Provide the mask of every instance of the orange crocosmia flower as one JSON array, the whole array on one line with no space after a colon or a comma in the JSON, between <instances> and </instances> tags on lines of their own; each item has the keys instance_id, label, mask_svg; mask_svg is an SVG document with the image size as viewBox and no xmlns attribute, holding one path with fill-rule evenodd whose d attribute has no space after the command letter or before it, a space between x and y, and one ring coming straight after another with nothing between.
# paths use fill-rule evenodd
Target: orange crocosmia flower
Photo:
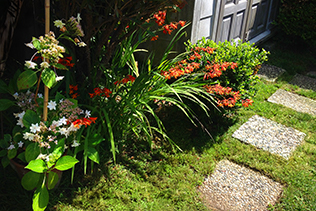
<instances>
[{"instance_id":1,"label":"orange crocosmia flower","mask_svg":"<svg viewBox=\"0 0 316 211\"><path fill-rule=\"evenodd\" d=\"M80 95L78 93L74 93L73 95L72 93L72 98L75 99Z\"/></svg>"},{"instance_id":2,"label":"orange crocosmia flower","mask_svg":"<svg viewBox=\"0 0 316 211\"><path fill-rule=\"evenodd\" d=\"M186 21L181 21L177 22L179 23L182 28L185 24L186 22Z\"/></svg>"},{"instance_id":3,"label":"orange crocosmia flower","mask_svg":"<svg viewBox=\"0 0 316 211\"><path fill-rule=\"evenodd\" d=\"M230 66L231 64L231 69L235 69L237 67L237 63L231 62Z\"/></svg>"},{"instance_id":4,"label":"orange crocosmia flower","mask_svg":"<svg viewBox=\"0 0 316 211\"><path fill-rule=\"evenodd\" d=\"M127 78L130 80L128 81L134 82L136 78L131 75L127 75ZM157 36L158 36L158 35L157 34Z\"/></svg>"},{"instance_id":5,"label":"orange crocosmia flower","mask_svg":"<svg viewBox=\"0 0 316 211\"><path fill-rule=\"evenodd\" d=\"M151 41L156 41L158 39L158 35L154 36L151 38Z\"/></svg>"},{"instance_id":6,"label":"orange crocosmia flower","mask_svg":"<svg viewBox=\"0 0 316 211\"><path fill-rule=\"evenodd\" d=\"M173 29L177 29L177 25L174 23L170 23L169 26L170 27Z\"/></svg>"},{"instance_id":7,"label":"orange crocosmia flower","mask_svg":"<svg viewBox=\"0 0 316 211\"><path fill-rule=\"evenodd\" d=\"M91 98L95 97L95 94L93 93L88 93L90 97Z\"/></svg>"}]
</instances>

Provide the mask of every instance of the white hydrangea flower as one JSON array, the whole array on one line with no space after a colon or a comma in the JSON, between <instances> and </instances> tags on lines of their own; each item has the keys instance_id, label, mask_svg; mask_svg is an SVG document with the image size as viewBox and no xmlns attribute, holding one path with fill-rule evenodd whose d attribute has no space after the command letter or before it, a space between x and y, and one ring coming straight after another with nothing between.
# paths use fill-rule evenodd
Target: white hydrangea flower
<instances>
[{"instance_id":1,"label":"white hydrangea flower","mask_svg":"<svg viewBox=\"0 0 316 211\"><path fill-rule=\"evenodd\" d=\"M17 92L13 94L13 96L16 100L18 98L19 94Z\"/></svg>"},{"instance_id":2,"label":"white hydrangea flower","mask_svg":"<svg viewBox=\"0 0 316 211\"><path fill-rule=\"evenodd\" d=\"M64 76L57 76L56 78L56 82L63 80Z\"/></svg>"},{"instance_id":3,"label":"white hydrangea flower","mask_svg":"<svg viewBox=\"0 0 316 211\"><path fill-rule=\"evenodd\" d=\"M22 129L24 126L22 119L20 118L17 122L17 126L21 126Z\"/></svg>"},{"instance_id":4,"label":"white hydrangea flower","mask_svg":"<svg viewBox=\"0 0 316 211\"><path fill-rule=\"evenodd\" d=\"M74 126L72 123L68 129L69 133L71 132L75 132L75 131L79 130L79 128Z\"/></svg>"},{"instance_id":5,"label":"white hydrangea flower","mask_svg":"<svg viewBox=\"0 0 316 211\"><path fill-rule=\"evenodd\" d=\"M66 24L64 23L60 20L56 20L55 19L54 24L57 28L61 28Z\"/></svg>"},{"instance_id":6,"label":"white hydrangea flower","mask_svg":"<svg viewBox=\"0 0 316 211\"><path fill-rule=\"evenodd\" d=\"M38 123L34 124L31 124L30 131L33 133L40 132L40 125L39 127Z\"/></svg>"},{"instance_id":7,"label":"white hydrangea flower","mask_svg":"<svg viewBox=\"0 0 316 211\"><path fill-rule=\"evenodd\" d=\"M72 143L71 147L76 147L80 146L80 143L76 141L78 140L74 140L73 145Z\"/></svg>"},{"instance_id":8,"label":"white hydrangea flower","mask_svg":"<svg viewBox=\"0 0 316 211\"><path fill-rule=\"evenodd\" d=\"M6 149L10 150L15 149L15 146L12 144Z\"/></svg>"},{"instance_id":9,"label":"white hydrangea flower","mask_svg":"<svg viewBox=\"0 0 316 211\"><path fill-rule=\"evenodd\" d=\"M91 114L91 111L86 110L85 113L85 118L89 118Z\"/></svg>"},{"instance_id":10,"label":"white hydrangea flower","mask_svg":"<svg viewBox=\"0 0 316 211\"><path fill-rule=\"evenodd\" d=\"M18 147L21 148L22 148L24 143L21 141L19 142L18 143Z\"/></svg>"},{"instance_id":11,"label":"white hydrangea flower","mask_svg":"<svg viewBox=\"0 0 316 211\"><path fill-rule=\"evenodd\" d=\"M31 69L35 69L35 68L37 64L31 61L26 61L25 64L26 67Z\"/></svg>"},{"instance_id":12,"label":"white hydrangea flower","mask_svg":"<svg viewBox=\"0 0 316 211\"><path fill-rule=\"evenodd\" d=\"M64 128L60 128L59 131L61 135L65 135L66 138L68 138L69 132L66 128L62 127Z\"/></svg>"},{"instance_id":13,"label":"white hydrangea flower","mask_svg":"<svg viewBox=\"0 0 316 211\"><path fill-rule=\"evenodd\" d=\"M32 42L28 43L25 43L26 46L32 49L35 49L34 44L33 46Z\"/></svg>"},{"instance_id":14,"label":"white hydrangea flower","mask_svg":"<svg viewBox=\"0 0 316 211\"><path fill-rule=\"evenodd\" d=\"M50 66L48 62L45 61L43 62L39 65L43 68L49 68Z\"/></svg>"},{"instance_id":15,"label":"white hydrangea flower","mask_svg":"<svg viewBox=\"0 0 316 211\"><path fill-rule=\"evenodd\" d=\"M83 19L80 17L80 13L78 13L76 18L78 23L81 23L79 22Z\"/></svg>"},{"instance_id":16,"label":"white hydrangea flower","mask_svg":"<svg viewBox=\"0 0 316 211\"><path fill-rule=\"evenodd\" d=\"M67 125L67 120L64 116L60 119L58 120L60 121L58 121L60 125Z\"/></svg>"},{"instance_id":17,"label":"white hydrangea flower","mask_svg":"<svg viewBox=\"0 0 316 211\"><path fill-rule=\"evenodd\" d=\"M47 107L51 110L56 110L56 104L57 106L56 102L51 100L48 104L48 106Z\"/></svg>"},{"instance_id":18,"label":"white hydrangea flower","mask_svg":"<svg viewBox=\"0 0 316 211\"><path fill-rule=\"evenodd\" d=\"M83 42L81 42L77 44L79 45L77 46L81 47L85 47L87 45Z\"/></svg>"},{"instance_id":19,"label":"white hydrangea flower","mask_svg":"<svg viewBox=\"0 0 316 211\"><path fill-rule=\"evenodd\" d=\"M23 139L31 141L33 141L33 140L35 136L34 134L27 132L26 131L23 135Z\"/></svg>"},{"instance_id":20,"label":"white hydrangea flower","mask_svg":"<svg viewBox=\"0 0 316 211\"><path fill-rule=\"evenodd\" d=\"M38 93L38 98L43 98L43 94L42 93Z\"/></svg>"}]
</instances>

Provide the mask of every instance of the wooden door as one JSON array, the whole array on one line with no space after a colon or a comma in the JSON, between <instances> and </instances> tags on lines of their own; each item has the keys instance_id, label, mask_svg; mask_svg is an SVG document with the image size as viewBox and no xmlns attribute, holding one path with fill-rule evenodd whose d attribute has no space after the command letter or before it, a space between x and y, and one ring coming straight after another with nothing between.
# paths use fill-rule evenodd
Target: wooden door
<instances>
[{"instance_id":1,"label":"wooden door","mask_svg":"<svg viewBox=\"0 0 316 211\"><path fill-rule=\"evenodd\" d=\"M220 9L219 14L218 24L216 34L216 42L228 40L229 41L235 41L235 42L241 39L243 40L245 36L245 31L247 14L248 10L248 0L222 0Z\"/></svg>"},{"instance_id":2,"label":"wooden door","mask_svg":"<svg viewBox=\"0 0 316 211\"><path fill-rule=\"evenodd\" d=\"M245 40L247 41L265 31L267 27L268 18L269 14L269 6L270 0L252 0L250 3L250 7L249 14L247 20L248 20L246 32L246 36Z\"/></svg>"}]
</instances>

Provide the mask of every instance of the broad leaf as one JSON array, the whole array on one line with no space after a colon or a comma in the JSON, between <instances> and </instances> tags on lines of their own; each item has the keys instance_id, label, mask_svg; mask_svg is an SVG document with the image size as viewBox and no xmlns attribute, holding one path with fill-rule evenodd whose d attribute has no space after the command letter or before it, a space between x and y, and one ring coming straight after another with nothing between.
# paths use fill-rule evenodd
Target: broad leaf
<instances>
[{"instance_id":1,"label":"broad leaf","mask_svg":"<svg viewBox=\"0 0 316 211\"><path fill-rule=\"evenodd\" d=\"M9 165L10 161L8 157L6 156L4 157L3 157L1 161L2 165L4 168Z\"/></svg>"},{"instance_id":2,"label":"broad leaf","mask_svg":"<svg viewBox=\"0 0 316 211\"><path fill-rule=\"evenodd\" d=\"M27 70L23 72L19 75L19 76L17 80L17 86L19 90L28 89L35 85L38 79L37 78L36 72L31 70Z\"/></svg>"},{"instance_id":3,"label":"broad leaf","mask_svg":"<svg viewBox=\"0 0 316 211\"><path fill-rule=\"evenodd\" d=\"M37 188L33 196L33 202L32 207L34 211L44 211L48 204L49 200L49 194L47 189L45 185L44 184L39 188Z\"/></svg>"},{"instance_id":4,"label":"broad leaf","mask_svg":"<svg viewBox=\"0 0 316 211\"><path fill-rule=\"evenodd\" d=\"M41 174L33 172L34 171L30 171L24 175L21 181L22 186L27 190L31 190L35 189L41 177Z\"/></svg>"},{"instance_id":5,"label":"broad leaf","mask_svg":"<svg viewBox=\"0 0 316 211\"><path fill-rule=\"evenodd\" d=\"M69 156L64 156L60 158L57 162L55 166L55 168L62 171L67 170L71 168L77 163L79 162L76 158Z\"/></svg>"},{"instance_id":6,"label":"broad leaf","mask_svg":"<svg viewBox=\"0 0 316 211\"><path fill-rule=\"evenodd\" d=\"M0 93L7 93L8 92L8 88L6 84L3 80L0 80Z\"/></svg>"},{"instance_id":7,"label":"broad leaf","mask_svg":"<svg viewBox=\"0 0 316 211\"><path fill-rule=\"evenodd\" d=\"M12 101L7 99L0 99L0 111L3 111L14 105L16 104Z\"/></svg>"},{"instance_id":8,"label":"broad leaf","mask_svg":"<svg viewBox=\"0 0 316 211\"><path fill-rule=\"evenodd\" d=\"M37 38L33 37L32 39L32 43L34 47L38 50L42 49L41 48L41 45L39 40Z\"/></svg>"},{"instance_id":9,"label":"broad leaf","mask_svg":"<svg viewBox=\"0 0 316 211\"><path fill-rule=\"evenodd\" d=\"M99 164L99 156L98 152L95 148L91 147L88 147L88 152L87 150L88 158L93 161L94 161L94 162Z\"/></svg>"},{"instance_id":10,"label":"broad leaf","mask_svg":"<svg viewBox=\"0 0 316 211\"><path fill-rule=\"evenodd\" d=\"M17 150L15 147L14 149L8 150L8 157L9 159L13 159L17 154Z\"/></svg>"},{"instance_id":11,"label":"broad leaf","mask_svg":"<svg viewBox=\"0 0 316 211\"><path fill-rule=\"evenodd\" d=\"M49 190L53 189L58 182L59 178L58 174L52 171L50 171L48 175L48 177L47 186Z\"/></svg>"},{"instance_id":12,"label":"broad leaf","mask_svg":"<svg viewBox=\"0 0 316 211\"><path fill-rule=\"evenodd\" d=\"M25 151L25 159L28 163L32 160L35 160L38 156L40 153L40 149L37 143L33 143L28 145Z\"/></svg>"},{"instance_id":13,"label":"broad leaf","mask_svg":"<svg viewBox=\"0 0 316 211\"><path fill-rule=\"evenodd\" d=\"M89 140L89 145L95 146L102 142L104 139L100 134L96 133L93 135L92 134L92 138L90 135L88 142Z\"/></svg>"},{"instance_id":14,"label":"broad leaf","mask_svg":"<svg viewBox=\"0 0 316 211\"><path fill-rule=\"evenodd\" d=\"M55 63L57 64L53 64L54 67L58 69L65 70L67 70L67 67L59 63Z\"/></svg>"},{"instance_id":15,"label":"broad leaf","mask_svg":"<svg viewBox=\"0 0 316 211\"><path fill-rule=\"evenodd\" d=\"M31 160L27 166L24 168L29 169L35 172L39 173L43 173L47 171L47 167L45 162L44 161L40 159L35 159L37 160Z\"/></svg>"},{"instance_id":16,"label":"broad leaf","mask_svg":"<svg viewBox=\"0 0 316 211\"><path fill-rule=\"evenodd\" d=\"M48 88L52 88L52 87L56 82L56 75L54 71L50 69L46 68L47 69L44 69L42 73L41 78L43 82Z\"/></svg>"},{"instance_id":17,"label":"broad leaf","mask_svg":"<svg viewBox=\"0 0 316 211\"><path fill-rule=\"evenodd\" d=\"M0 151L0 157L2 157L6 155L7 155L7 150L4 149Z\"/></svg>"},{"instance_id":18,"label":"broad leaf","mask_svg":"<svg viewBox=\"0 0 316 211\"><path fill-rule=\"evenodd\" d=\"M27 163L26 159L25 158L25 151L23 152L18 154L17 158L21 160L22 162Z\"/></svg>"},{"instance_id":19,"label":"broad leaf","mask_svg":"<svg viewBox=\"0 0 316 211\"><path fill-rule=\"evenodd\" d=\"M35 124L40 122L40 118L37 113L31 110L27 110L24 115L22 121L25 127L28 128L32 125L30 124Z\"/></svg>"}]
</instances>

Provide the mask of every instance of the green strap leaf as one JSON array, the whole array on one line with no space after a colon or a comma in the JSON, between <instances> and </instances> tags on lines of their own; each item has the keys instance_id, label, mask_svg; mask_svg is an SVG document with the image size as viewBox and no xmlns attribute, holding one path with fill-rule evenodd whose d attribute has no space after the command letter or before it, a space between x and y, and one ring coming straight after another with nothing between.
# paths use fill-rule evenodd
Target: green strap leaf
<instances>
[{"instance_id":1,"label":"green strap leaf","mask_svg":"<svg viewBox=\"0 0 316 211\"><path fill-rule=\"evenodd\" d=\"M22 72L19 76L17 80L17 86L19 90L28 89L35 85L38 79L35 71L29 70L25 70L27 71Z\"/></svg>"},{"instance_id":2,"label":"green strap leaf","mask_svg":"<svg viewBox=\"0 0 316 211\"><path fill-rule=\"evenodd\" d=\"M46 68L47 69L44 69L42 73L41 78L43 82L48 88L52 88L52 87L56 82L56 75L54 71L50 69Z\"/></svg>"},{"instance_id":3,"label":"green strap leaf","mask_svg":"<svg viewBox=\"0 0 316 211\"><path fill-rule=\"evenodd\" d=\"M6 99L0 99L0 111L3 111L14 105L14 102L10 100Z\"/></svg>"},{"instance_id":4,"label":"green strap leaf","mask_svg":"<svg viewBox=\"0 0 316 211\"><path fill-rule=\"evenodd\" d=\"M22 186L27 190L31 190L35 189L41 177L41 174L31 171L30 171L24 175L21 181Z\"/></svg>"},{"instance_id":5,"label":"green strap leaf","mask_svg":"<svg viewBox=\"0 0 316 211\"><path fill-rule=\"evenodd\" d=\"M47 167L45 162L44 161L40 159L35 159L37 160L31 160L29 164L24 168L29 169L35 172L39 173L43 173L47 171Z\"/></svg>"},{"instance_id":6,"label":"green strap leaf","mask_svg":"<svg viewBox=\"0 0 316 211\"><path fill-rule=\"evenodd\" d=\"M67 170L71 168L77 163L80 162L77 159L71 156L64 156L60 158L56 163L55 168L62 171Z\"/></svg>"},{"instance_id":7,"label":"green strap leaf","mask_svg":"<svg viewBox=\"0 0 316 211\"><path fill-rule=\"evenodd\" d=\"M59 178L58 174L52 171L50 171L48 175L48 179L47 184L48 189L50 190L54 188L58 182Z\"/></svg>"},{"instance_id":8,"label":"green strap leaf","mask_svg":"<svg viewBox=\"0 0 316 211\"><path fill-rule=\"evenodd\" d=\"M91 147L88 147L87 155L88 153L88 158L94 162L99 164L99 156L98 152L95 148Z\"/></svg>"}]
</instances>

